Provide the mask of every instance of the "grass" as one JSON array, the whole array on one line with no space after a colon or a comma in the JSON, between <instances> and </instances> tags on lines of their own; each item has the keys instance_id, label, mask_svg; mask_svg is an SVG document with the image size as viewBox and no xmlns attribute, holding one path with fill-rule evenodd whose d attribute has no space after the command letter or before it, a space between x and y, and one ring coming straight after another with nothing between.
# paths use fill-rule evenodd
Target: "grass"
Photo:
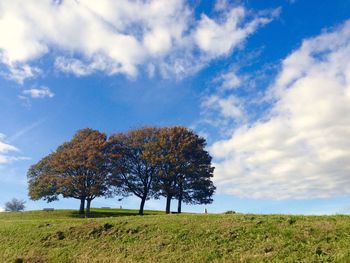
<instances>
[{"instance_id":1,"label":"grass","mask_svg":"<svg viewBox=\"0 0 350 263\"><path fill-rule=\"evenodd\" d=\"M81 218L85 216L79 215L78 210L70 210L65 210L43 211L30 211L14 213L0 213L0 221L5 220L31 220L52 219L60 219ZM131 216L138 215L138 210L128 209L110 209L96 208L92 208L91 213L89 217L91 218L108 217ZM145 210L144 215L151 215L164 214L164 212L156 210Z\"/></svg>"},{"instance_id":2,"label":"grass","mask_svg":"<svg viewBox=\"0 0 350 263\"><path fill-rule=\"evenodd\" d=\"M104 209L93 209L95 218L79 218L74 210L59 210L50 212L40 211L17 213L0 213L0 262L159 262L350 262L350 217L341 215L333 216L299 216L277 215L215 214L180 214L166 215L158 211L146 211L147 216L135 216L138 212L134 210Z\"/></svg>"}]
</instances>

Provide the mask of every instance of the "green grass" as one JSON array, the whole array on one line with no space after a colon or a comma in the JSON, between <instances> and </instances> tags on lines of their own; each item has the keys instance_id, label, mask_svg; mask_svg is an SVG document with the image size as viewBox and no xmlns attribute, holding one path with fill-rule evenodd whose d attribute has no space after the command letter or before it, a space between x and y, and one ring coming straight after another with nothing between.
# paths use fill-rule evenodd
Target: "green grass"
<instances>
[{"instance_id":1,"label":"green grass","mask_svg":"<svg viewBox=\"0 0 350 263\"><path fill-rule=\"evenodd\" d=\"M0 221L5 220L32 220L53 219L61 219L80 218L84 216L78 214L78 210L70 210L65 210L43 211L30 211L14 213L0 213ZM133 216L138 215L138 210L128 209L112 209L92 208L91 211L90 217L94 218L103 217L110 217L129 216ZM147 210L143 213L146 215L151 215L164 214L164 212L155 210Z\"/></svg>"},{"instance_id":2,"label":"green grass","mask_svg":"<svg viewBox=\"0 0 350 263\"><path fill-rule=\"evenodd\" d=\"M93 209L95 218L79 218L74 210L59 210L51 212L37 211L18 213L0 213L0 262L53 262L182 262L350 262L350 216L299 216L277 215L213 214L178 214L166 215L162 212L156 211L146 211L148 216L135 216L138 212L134 210L104 209Z\"/></svg>"}]
</instances>

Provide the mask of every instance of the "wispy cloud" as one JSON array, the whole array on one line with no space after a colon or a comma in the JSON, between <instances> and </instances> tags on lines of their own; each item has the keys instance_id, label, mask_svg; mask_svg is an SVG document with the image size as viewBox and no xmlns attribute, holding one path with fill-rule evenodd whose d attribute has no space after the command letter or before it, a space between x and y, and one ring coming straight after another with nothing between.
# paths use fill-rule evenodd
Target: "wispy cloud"
<instances>
[{"instance_id":1,"label":"wispy cloud","mask_svg":"<svg viewBox=\"0 0 350 263\"><path fill-rule=\"evenodd\" d=\"M235 69L230 69L219 74L209 85L215 88L210 87L202 96L200 105L201 109L201 117L195 125L201 129L206 133L205 130L208 129L208 125L213 127L220 133L217 135L230 135L236 126L244 123L247 121L246 104L244 99L238 95L237 91L241 89L241 85L244 77L237 74Z\"/></svg>"},{"instance_id":2,"label":"wispy cloud","mask_svg":"<svg viewBox=\"0 0 350 263\"><path fill-rule=\"evenodd\" d=\"M246 121L246 114L244 106L240 98L233 95L224 96L220 93L218 94L208 95L203 98L201 105L201 118L197 125L198 126L213 126L222 135L227 135L231 134L234 129L236 125L240 125Z\"/></svg>"},{"instance_id":3,"label":"wispy cloud","mask_svg":"<svg viewBox=\"0 0 350 263\"><path fill-rule=\"evenodd\" d=\"M23 84L26 79L34 78L40 74L41 70L38 68L30 65L26 63L12 62L7 59L4 59L0 51L0 62L5 65L5 69L1 71L0 72L0 76L4 77L6 79L12 80L20 84Z\"/></svg>"},{"instance_id":4,"label":"wispy cloud","mask_svg":"<svg viewBox=\"0 0 350 263\"><path fill-rule=\"evenodd\" d=\"M22 91L23 96L28 97L35 99L46 98L53 98L55 94L47 87L46 86L42 86L42 87L26 89Z\"/></svg>"},{"instance_id":5,"label":"wispy cloud","mask_svg":"<svg viewBox=\"0 0 350 263\"><path fill-rule=\"evenodd\" d=\"M26 159L28 158L19 156L18 157L19 149L12 145L8 142L5 135L0 133L0 165L8 164L9 163L13 161Z\"/></svg>"},{"instance_id":6,"label":"wispy cloud","mask_svg":"<svg viewBox=\"0 0 350 263\"><path fill-rule=\"evenodd\" d=\"M0 153L5 153L17 151L19 150L15 147L5 142L5 138L6 138L4 134L0 134Z\"/></svg>"},{"instance_id":7,"label":"wispy cloud","mask_svg":"<svg viewBox=\"0 0 350 263\"><path fill-rule=\"evenodd\" d=\"M29 125L18 131L14 134L12 136L8 137L6 141L9 143L12 143L18 139L32 130L36 128L45 122L45 119L41 119L43 120L39 120Z\"/></svg>"}]
</instances>

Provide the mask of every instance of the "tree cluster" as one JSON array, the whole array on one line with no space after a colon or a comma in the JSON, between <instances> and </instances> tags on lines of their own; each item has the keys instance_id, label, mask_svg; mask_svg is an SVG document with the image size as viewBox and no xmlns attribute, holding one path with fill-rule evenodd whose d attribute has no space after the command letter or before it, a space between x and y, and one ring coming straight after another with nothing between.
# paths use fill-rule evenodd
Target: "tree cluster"
<instances>
[{"instance_id":1,"label":"tree cluster","mask_svg":"<svg viewBox=\"0 0 350 263\"><path fill-rule=\"evenodd\" d=\"M28 169L29 197L34 200L43 199L49 202L56 200L61 196L65 198L74 198L80 200L80 213L84 214L86 205L86 215L90 213L91 201L98 196L110 197L114 195L125 196L134 195L140 199L140 206L139 213L143 214L145 202L151 198L166 197L166 213L170 213L171 200L178 199L178 210L180 214L182 203L193 204L210 204L215 190L212 180L214 168L211 164L211 157L205 149L206 143L204 139L185 127L176 126L163 128L147 127L131 130L127 132L114 134L108 138L106 134L88 128L79 130L71 140L62 144L53 152L42 159Z\"/></svg>"}]
</instances>

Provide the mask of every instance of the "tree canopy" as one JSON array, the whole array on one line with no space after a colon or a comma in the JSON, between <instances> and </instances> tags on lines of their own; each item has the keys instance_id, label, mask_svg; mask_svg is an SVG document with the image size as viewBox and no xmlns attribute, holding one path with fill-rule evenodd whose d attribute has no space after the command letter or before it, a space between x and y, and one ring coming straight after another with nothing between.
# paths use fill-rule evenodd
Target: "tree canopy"
<instances>
[{"instance_id":1,"label":"tree canopy","mask_svg":"<svg viewBox=\"0 0 350 263\"><path fill-rule=\"evenodd\" d=\"M25 208L25 201L14 198L12 200L5 203L5 211L10 212L14 212L23 211Z\"/></svg>"},{"instance_id":2,"label":"tree canopy","mask_svg":"<svg viewBox=\"0 0 350 263\"><path fill-rule=\"evenodd\" d=\"M84 213L85 200L87 202L86 213L90 213L90 204L93 199L97 197L106 195L109 189L108 176L109 174L106 159L107 136L102 132L86 128L78 131L71 141L66 142L59 146L56 151L41 160L30 168L28 172L29 184L29 195L33 200L41 198L52 201L57 199L60 195L81 200L80 213Z\"/></svg>"},{"instance_id":3,"label":"tree canopy","mask_svg":"<svg viewBox=\"0 0 350 263\"><path fill-rule=\"evenodd\" d=\"M145 201L154 195L153 182L158 169L157 165L151 162L149 157L154 153L152 153L153 145L157 142L158 138L159 129L152 127L143 128L132 130L125 133L120 133L112 135L109 139L109 153L110 158L109 162L112 174L112 185L116 186L124 195L128 195L131 193L141 199L140 205L139 214L143 214Z\"/></svg>"},{"instance_id":4,"label":"tree canopy","mask_svg":"<svg viewBox=\"0 0 350 263\"><path fill-rule=\"evenodd\" d=\"M193 204L204 204L213 202L211 198L215 190L215 188L211 180L214 169L211 165L211 158L209 154L205 149L205 139L199 136L192 131L184 127L179 126L162 128L159 134L157 143L153 152L154 153L152 157L154 162L158 163L159 167L159 172L155 181L155 185L158 195L166 197L166 212L170 213L171 200L174 198L178 199L178 212L181 213L181 206L182 202Z\"/></svg>"}]
</instances>

